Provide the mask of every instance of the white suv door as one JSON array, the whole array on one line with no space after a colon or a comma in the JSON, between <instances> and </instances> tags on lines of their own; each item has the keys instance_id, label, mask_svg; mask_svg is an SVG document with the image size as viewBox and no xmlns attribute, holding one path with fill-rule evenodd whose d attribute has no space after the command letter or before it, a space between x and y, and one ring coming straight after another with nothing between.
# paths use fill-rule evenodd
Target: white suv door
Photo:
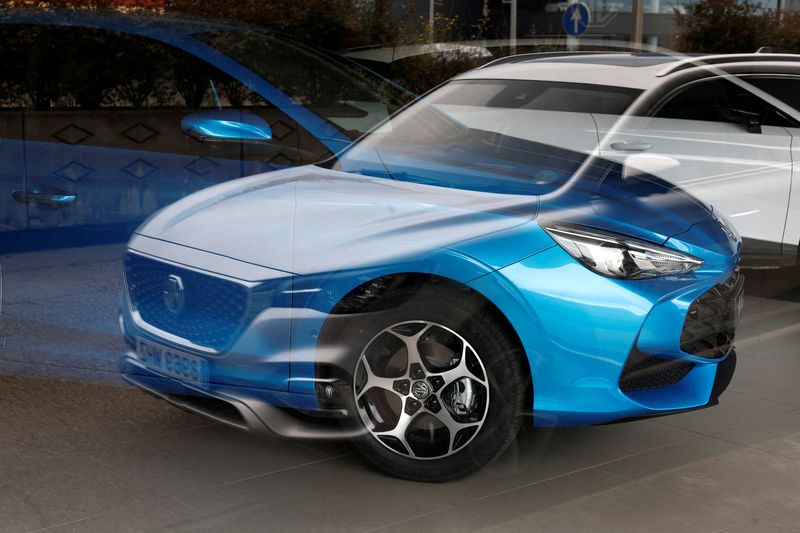
<instances>
[{"instance_id":1,"label":"white suv door","mask_svg":"<svg viewBox=\"0 0 800 533\"><path fill-rule=\"evenodd\" d=\"M595 116L602 139L600 148L603 156L616 161L626 162L682 187L729 217L746 241L746 253L779 253L785 226L792 175L791 136L785 127L792 124L790 120L742 86L723 77L691 83L679 89L649 118L627 117L619 124L619 129L608 134L618 117L607 115Z\"/></svg>"},{"instance_id":2,"label":"white suv door","mask_svg":"<svg viewBox=\"0 0 800 533\"><path fill-rule=\"evenodd\" d=\"M786 225L783 237L783 256L796 257L800 246L800 127L786 127L792 138L791 144L792 166L793 164L791 195L787 200L788 210L786 217ZM784 75L749 77L747 81L794 110L794 117L800 116L800 76Z\"/></svg>"}]
</instances>

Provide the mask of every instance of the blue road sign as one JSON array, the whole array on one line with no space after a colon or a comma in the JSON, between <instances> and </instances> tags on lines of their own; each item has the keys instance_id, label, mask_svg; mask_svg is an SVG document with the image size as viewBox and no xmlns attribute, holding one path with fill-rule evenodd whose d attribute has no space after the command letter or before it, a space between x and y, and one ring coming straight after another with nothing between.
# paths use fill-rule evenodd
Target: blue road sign
<instances>
[{"instance_id":1,"label":"blue road sign","mask_svg":"<svg viewBox=\"0 0 800 533\"><path fill-rule=\"evenodd\" d=\"M573 37L580 37L587 29L590 22L590 12L587 6L582 3L579 2L570 4L564 13L562 21L563 27L566 33Z\"/></svg>"}]
</instances>

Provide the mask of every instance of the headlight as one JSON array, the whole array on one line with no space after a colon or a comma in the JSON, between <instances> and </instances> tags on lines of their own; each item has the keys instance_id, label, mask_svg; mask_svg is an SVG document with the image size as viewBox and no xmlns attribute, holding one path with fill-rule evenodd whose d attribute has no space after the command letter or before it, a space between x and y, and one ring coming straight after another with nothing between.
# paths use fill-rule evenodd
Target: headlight
<instances>
[{"instance_id":1,"label":"headlight","mask_svg":"<svg viewBox=\"0 0 800 533\"><path fill-rule=\"evenodd\" d=\"M588 268L605 276L623 279L640 279L688 273L702 265L702 260L652 243L588 227L561 223L546 223L542 226L562 248Z\"/></svg>"}]
</instances>

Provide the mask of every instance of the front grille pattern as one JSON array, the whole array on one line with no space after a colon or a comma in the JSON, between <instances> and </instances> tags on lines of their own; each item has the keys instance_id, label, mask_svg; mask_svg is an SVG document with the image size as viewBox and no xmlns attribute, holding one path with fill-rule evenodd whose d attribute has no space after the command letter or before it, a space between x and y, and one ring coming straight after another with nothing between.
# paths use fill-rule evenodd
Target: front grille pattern
<instances>
[{"instance_id":1,"label":"front grille pattern","mask_svg":"<svg viewBox=\"0 0 800 533\"><path fill-rule=\"evenodd\" d=\"M634 349L626 362L619 380L620 389L624 392L630 392L655 389L675 384L685 377L695 366L693 362L677 359L664 359L644 354Z\"/></svg>"},{"instance_id":2,"label":"front grille pattern","mask_svg":"<svg viewBox=\"0 0 800 533\"><path fill-rule=\"evenodd\" d=\"M715 358L724 356L731 349L738 319L741 294L744 279L737 270L724 284L719 284L704 293L692 303L687 313L681 334L680 347L684 352L706 358Z\"/></svg>"},{"instance_id":3,"label":"front grille pattern","mask_svg":"<svg viewBox=\"0 0 800 533\"><path fill-rule=\"evenodd\" d=\"M234 282L150 259L134 254L128 254L125 261L126 280L131 303L143 321L154 327L197 345L221 352L232 343L244 320L248 308L249 290L244 286ZM165 293L170 276L179 276L183 285L183 300L181 308L174 312L168 308L165 299Z\"/></svg>"}]
</instances>

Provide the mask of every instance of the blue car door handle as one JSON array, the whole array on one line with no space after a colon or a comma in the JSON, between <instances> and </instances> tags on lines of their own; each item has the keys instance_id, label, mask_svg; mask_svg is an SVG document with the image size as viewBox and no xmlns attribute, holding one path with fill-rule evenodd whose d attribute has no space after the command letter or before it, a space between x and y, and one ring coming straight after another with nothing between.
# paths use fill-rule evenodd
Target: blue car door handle
<instances>
[{"instance_id":1,"label":"blue car door handle","mask_svg":"<svg viewBox=\"0 0 800 533\"><path fill-rule=\"evenodd\" d=\"M12 191L12 198L16 201L21 203L34 204L51 208L61 208L66 207L74 203L77 198L77 195L52 187L45 190L34 188L27 191L18 190Z\"/></svg>"}]
</instances>

